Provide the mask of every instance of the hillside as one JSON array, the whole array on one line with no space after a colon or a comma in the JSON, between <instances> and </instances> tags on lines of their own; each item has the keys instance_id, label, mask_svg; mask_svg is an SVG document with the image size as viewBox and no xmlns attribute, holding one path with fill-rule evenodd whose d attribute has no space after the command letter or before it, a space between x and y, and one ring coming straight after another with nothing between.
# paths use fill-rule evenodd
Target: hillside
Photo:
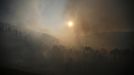
<instances>
[{"instance_id":1,"label":"hillside","mask_svg":"<svg viewBox=\"0 0 134 75\"><path fill-rule=\"evenodd\" d=\"M29 33L27 34L23 32L25 31L20 31L18 27L9 24L1 23L0 24L0 32L2 37L1 40L2 40L1 45L1 51L0 51L2 59L1 57L0 61L1 59L2 61L0 66L3 66L16 69L27 71L32 71L39 72L41 70L46 68L45 66L49 64L45 64L49 61L55 57L52 55L52 51L55 52L54 49L55 47L60 49L61 48L63 47L56 38L50 35L43 33L38 36L38 38L36 38L31 34L33 33ZM39 34L37 33L39 32L35 33L33 34ZM58 50L57 52L59 52Z\"/></svg>"}]
</instances>

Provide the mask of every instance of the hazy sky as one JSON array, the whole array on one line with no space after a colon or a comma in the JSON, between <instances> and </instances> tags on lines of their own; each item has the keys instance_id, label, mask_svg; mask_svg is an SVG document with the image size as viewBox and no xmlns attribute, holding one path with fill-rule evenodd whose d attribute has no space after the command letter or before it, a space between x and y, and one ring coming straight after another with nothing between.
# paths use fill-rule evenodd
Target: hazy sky
<instances>
[{"instance_id":1,"label":"hazy sky","mask_svg":"<svg viewBox=\"0 0 134 75\"><path fill-rule=\"evenodd\" d=\"M80 29L86 30L84 31L88 32L88 30L99 31L104 31L102 32L109 31L117 31L121 32L132 31L134 29L133 22L132 12L131 11L133 10L132 3L128 0L129 1L125 0L80 0L74 1L76 0L70 0L70 6L69 8L71 12L70 13L71 16L76 17L78 23L78 24L82 25L80 27ZM78 30L79 32L79 27Z\"/></svg>"},{"instance_id":2,"label":"hazy sky","mask_svg":"<svg viewBox=\"0 0 134 75\"><path fill-rule=\"evenodd\" d=\"M83 36L78 34L83 33L84 33L87 35L88 33L97 32L127 32L134 31L133 12L133 3L129 0L0 0L0 22L3 22L15 25L20 25L20 26L28 28L35 31L44 32L49 32L49 34L53 34L59 36L56 34L62 34L67 41L74 37L75 36L74 34L78 35L79 36ZM72 29L68 29L66 26L66 23L68 20L69 19L73 20L75 25L73 29L77 29L73 33ZM71 40L71 41L75 39L75 38Z\"/></svg>"},{"instance_id":3,"label":"hazy sky","mask_svg":"<svg viewBox=\"0 0 134 75\"><path fill-rule=\"evenodd\" d=\"M1 7L0 8L0 21L3 21L11 24L24 25L36 25L40 27L41 26L43 26L47 30L51 30L51 32L54 32L60 30L57 28L60 28L64 23L65 22L64 11L66 7L66 1L68 0L9 0L11 1L7 0L2 0L0 3Z\"/></svg>"},{"instance_id":4,"label":"hazy sky","mask_svg":"<svg viewBox=\"0 0 134 75\"><path fill-rule=\"evenodd\" d=\"M1 0L0 3L0 21L4 21L9 22L15 24L22 24L27 25L25 24L31 25L35 24L42 25L46 27L51 28L51 30L55 30L61 27L66 21L66 16L67 12L73 11L71 12L75 13L78 11L78 13L77 17L83 19L79 19L82 24L83 20L88 22L88 25L86 26L91 26L96 29L98 30L107 29L107 27L111 27L114 29L118 28L119 29L126 29L130 30L134 29L133 23L132 11L131 13L132 9L133 11L132 4L129 0L90 0L9 0ZM69 8L69 9L66 8L70 7ZM77 8L78 10L76 10ZM74 14L70 14L72 15ZM70 16L72 17L74 16ZM85 21L84 23L86 23ZM71 10L72 9L74 10Z\"/></svg>"}]
</instances>

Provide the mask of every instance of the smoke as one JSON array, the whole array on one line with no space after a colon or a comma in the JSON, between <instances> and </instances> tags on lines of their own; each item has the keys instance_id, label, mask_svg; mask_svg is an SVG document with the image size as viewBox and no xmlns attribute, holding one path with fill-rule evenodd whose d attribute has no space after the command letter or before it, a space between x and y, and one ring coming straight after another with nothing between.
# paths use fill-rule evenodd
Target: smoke
<instances>
[{"instance_id":1,"label":"smoke","mask_svg":"<svg viewBox=\"0 0 134 75\"><path fill-rule=\"evenodd\" d=\"M113 1L109 0L100 0L102 1L98 0L80 0L74 1L76 0L70 0L70 1L69 5L70 4L68 8L69 12L69 14L71 17L75 17L79 25L78 24L78 28L77 30L81 32L80 30L84 31L85 33L100 32L117 32L132 31L133 29L129 23L129 21L127 19L127 11L124 7L128 4L123 4L123 2L121 1L111 0Z\"/></svg>"},{"instance_id":2,"label":"smoke","mask_svg":"<svg viewBox=\"0 0 134 75\"><path fill-rule=\"evenodd\" d=\"M65 45L67 42L69 45L74 43L76 44L80 43L78 41L82 40L82 42L85 38L85 37L91 40L90 36L95 33L112 32L129 32L133 31L133 25L131 25L127 11L129 11L127 4L126 5L124 0L123 2L119 0L118 1L114 0L88 0L22 0L13 0L9 1L5 0L2 0L0 4L1 7L0 12L0 21L14 25L15 25L21 28L26 32L29 32L33 34L36 36L38 36L38 34L46 33L54 36L55 37L59 38L59 40L64 41ZM72 28L71 29L66 26L66 22L69 20L75 21L74 22L74 27ZM34 34L34 32L38 32L36 33Z\"/></svg>"},{"instance_id":3,"label":"smoke","mask_svg":"<svg viewBox=\"0 0 134 75\"><path fill-rule=\"evenodd\" d=\"M131 20L131 24L128 17L128 13L129 11L125 9L127 8L130 10L128 6L129 3L124 3L128 1L112 0L76 0L69 0L67 11L68 11L68 16L75 19L76 23L75 22L76 26L74 30L74 31L76 38L75 38L80 46L85 45L87 45L95 47L106 47L110 48L115 47L119 47L127 46L127 43L131 44L127 41L127 40L131 38L129 34L129 32L133 32L133 28L132 22ZM122 39L124 40L121 40Z\"/></svg>"}]
</instances>

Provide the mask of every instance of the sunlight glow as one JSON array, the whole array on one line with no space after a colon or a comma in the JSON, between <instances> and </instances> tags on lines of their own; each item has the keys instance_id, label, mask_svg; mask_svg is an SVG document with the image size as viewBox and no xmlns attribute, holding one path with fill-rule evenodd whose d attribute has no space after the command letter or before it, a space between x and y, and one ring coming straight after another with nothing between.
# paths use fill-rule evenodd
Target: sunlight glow
<instances>
[{"instance_id":1,"label":"sunlight glow","mask_svg":"<svg viewBox=\"0 0 134 75\"><path fill-rule=\"evenodd\" d=\"M68 22L68 27L70 27L70 28L74 26L74 23L71 21Z\"/></svg>"}]
</instances>

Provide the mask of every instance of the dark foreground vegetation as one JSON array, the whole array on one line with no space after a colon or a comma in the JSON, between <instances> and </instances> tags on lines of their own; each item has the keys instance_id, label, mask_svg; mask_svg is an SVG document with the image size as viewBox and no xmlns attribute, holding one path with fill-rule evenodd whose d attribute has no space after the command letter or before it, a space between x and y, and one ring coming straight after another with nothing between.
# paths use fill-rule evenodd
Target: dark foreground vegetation
<instances>
[{"instance_id":1,"label":"dark foreground vegetation","mask_svg":"<svg viewBox=\"0 0 134 75\"><path fill-rule=\"evenodd\" d=\"M52 59L48 62L50 63L44 63L43 65L42 62L38 62L42 64L39 68L39 66L38 65L36 72L32 71L28 71L27 69L20 70L22 69L14 69L11 67L1 67L1 70L4 75L6 74L21 75L118 75L122 74L127 75L131 74L133 69L133 57L134 51L131 49L114 49L108 53L104 51L92 51L94 50L90 48L86 48L81 51L83 53L78 53L77 52L76 57L72 55L76 54L72 52L72 54L68 55L68 60L67 57L65 61L59 61L62 59L60 59L62 55L55 55L57 56L49 59ZM44 60L44 62L46 61L47 62L47 60ZM70 55L70 59L69 57Z\"/></svg>"}]
</instances>

